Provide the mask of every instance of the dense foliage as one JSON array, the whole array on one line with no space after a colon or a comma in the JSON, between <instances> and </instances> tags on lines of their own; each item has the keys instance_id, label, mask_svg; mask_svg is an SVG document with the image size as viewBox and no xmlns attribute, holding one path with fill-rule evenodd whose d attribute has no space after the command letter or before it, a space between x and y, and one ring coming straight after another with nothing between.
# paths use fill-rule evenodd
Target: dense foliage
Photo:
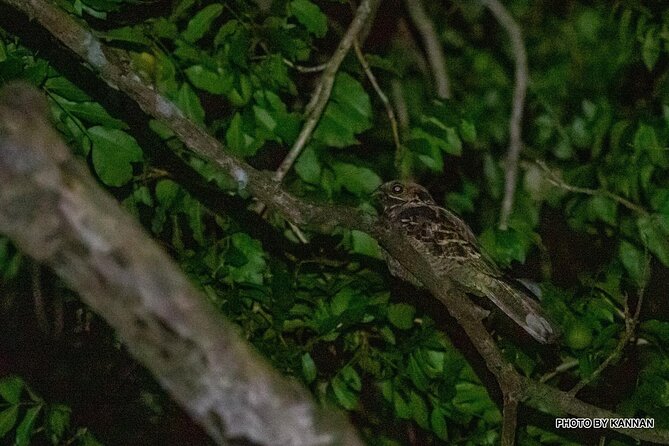
<instances>
[{"instance_id":1,"label":"dense foliage","mask_svg":"<svg viewBox=\"0 0 669 446\"><path fill-rule=\"evenodd\" d=\"M382 5L364 49L373 73L398 110L406 109L406 117L399 116L402 147L395 147L386 110L352 52L337 73L331 97L314 133L284 182L288 189L309 200L344 203L374 212L369 194L384 180L410 175L431 190L437 201L457 211L473 228L487 252L513 275L528 276L542 285L542 303L566 332L559 347L541 348L495 319L491 324L507 357L525 374L566 389L592 374L613 352L625 330L625 317L643 294L644 302L636 342L583 392L589 400L629 416L654 416L657 427L669 428L669 308L664 291L669 283L669 83L669 10L661 1L543 2L512 0L504 3L523 30L530 72L519 180L508 230L498 229L514 78L514 55L505 32L479 2L424 2L442 43L453 92L452 99L436 100L418 33L400 4ZM388 276L376 242L365 233L343 230L329 238L300 232L275 215L266 215L267 224L230 195L252 202L236 182L191 153L160 122L143 122L96 92L41 53L51 42L30 46L10 30L0 30L0 81L24 78L45 90L57 128L100 180L172 255L217 308L238 323L246 337L284 373L298 377L318 398L349 411L362 434L374 445L425 444L496 444L499 434L501 411L470 362L452 342L459 329L443 317L445 310L423 293ZM230 151L262 169L275 170L297 138L319 73L304 69L327 61L352 17L350 4L333 0L210 1L59 0L61 6L89 23L108 44L130 51L135 73L222 141ZM0 379L0 435L28 445L31 436L57 444L96 444L88 430L69 426L70 408L46 402L17 377ZM31 293L23 280L30 265L5 239L0 239L1 302L11 292ZM545 424L520 424L519 444L572 444ZM74 308L72 297L60 287L48 289ZM159 418L161 399L143 403Z\"/></svg>"}]
</instances>

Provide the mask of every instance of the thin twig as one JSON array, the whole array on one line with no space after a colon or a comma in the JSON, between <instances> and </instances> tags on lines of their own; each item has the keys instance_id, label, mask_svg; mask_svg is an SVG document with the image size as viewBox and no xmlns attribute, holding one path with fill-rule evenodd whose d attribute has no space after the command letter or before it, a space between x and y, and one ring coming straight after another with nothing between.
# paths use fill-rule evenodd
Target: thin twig
<instances>
[{"instance_id":1,"label":"thin twig","mask_svg":"<svg viewBox=\"0 0 669 446\"><path fill-rule=\"evenodd\" d=\"M405 0L405 5L414 24L421 35L427 56L428 61L431 67L436 89L437 96L442 99L447 99L451 97L450 83L446 69L446 63L441 44L438 35L430 18L425 11L422 0Z\"/></svg>"},{"instance_id":2,"label":"thin twig","mask_svg":"<svg viewBox=\"0 0 669 446\"><path fill-rule=\"evenodd\" d=\"M355 40L353 45L357 57L371 84L384 106L387 115L391 125L391 129L396 150L400 150L401 143L399 134L398 125L393 108L388 98L379 85L377 80L371 69L371 68L364 55L357 40Z\"/></svg>"},{"instance_id":3,"label":"thin twig","mask_svg":"<svg viewBox=\"0 0 669 446\"><path fill-rule=\"evenodd\" d=\"M410 123L408 108L402 84L398 78L391 79L391 93L397 114L397 118L401 137L401 141L406 141L408 131ZM406 145L402 144L397 149L395 155L395 166L400 178L404 180L410 179L412 175L411 159L407 158L409 154Z\"/></svg>"},{"instance_id":4,"label":"thin twig","mask_svg":"<svg viewBox=\"0 0 669 446\"><path fill-rule=\"evenodd\" d=\"M548 381L559 374L577 366L578 366L579 362L575 358L570 360L566 361L557 366L554 370L543 375L539 380L539 382L544 383Z\"/></svg>"},{"instance_id":5,"label":"thin twig","mask_svg":"<svg viewBox=\"0 0 669 446\"><path fill-rule=\"evenodd\" d=\"M576 193L580 193L593 196L604 196L611 199L629 209L637 213L644 215L648 215L648 211L642 207L622 197L604 189L593 189L574 186L567 183L548 167L544 161L540 160L535 160L535 162L547 175L545 178L547 181L555 186L567 191Z\"/></svg>"},{"instance_id":6,"label":"thin twig","mask_svg":"<svg viewBox=\"0 0 669 446\"><path fill-rule=\"evenodd\" d=\"M527 58L521 28L499 0L482 0L483 4L489 9L499 23L505 30L509 36L515 61L515 80L512 110L509 126L509 146L506 159L505 174L505 190L500 213L499 229L505 230L508 226L508 221L512 211L517 183L519 156L523 146L522 137L522 122L524 106L528 82L528 71Z\"/></svg>"},{"instance_id":7,"label":"thin twig","mask_svg":"<svg viewBox=\"0 0 669 446\"><path fill-rule=\"evenodd\" d=\"M322 64L314 66L304 66L296 64L285 58L284 57L283 62L290 67L301 73L315 73L324 71L327 67L327 63Z\"/></svg>"},{"instance_id":8,"label":"thin twig","mask_svg":"<svg viewBox=\"0 0 669 446\"><path fill-rule=\"evenodd\" d=\"M624 305L625 321L625 329L618 343L612 352L600 365L593 373L583 379L568 392L568 395L575 397L579 391L599 377L604 370L610 365L616 363L620 358L625 348L633 338L639 319L645 291L647 273L650 263L650 258L647 248L645 251L645 262L639 289L637 293L637 301L634 314L630 315L627 297L625 297Z\"/></svg>"}]
</instances>

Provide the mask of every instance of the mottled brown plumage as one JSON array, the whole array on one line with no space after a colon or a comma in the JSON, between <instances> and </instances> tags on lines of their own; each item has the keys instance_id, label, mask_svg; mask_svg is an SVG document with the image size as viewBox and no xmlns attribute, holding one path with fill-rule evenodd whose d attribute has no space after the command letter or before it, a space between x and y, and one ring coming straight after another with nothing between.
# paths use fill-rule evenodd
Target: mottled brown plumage
<instances>
[{"instance_id":1,"label":"mottled brown plumage","mask_svg":"<svg viewBox=\"0 0 669 446\"><path fill-rule=\"evenodd\" d=\"M522 289L509 281L490 258L483 254L471 230L464 221L452 212L437 205L426 189L419 185L407 182L391 181L380 186L374 194L380 204L383 215L403 228L414 247L425 256L435 266L439 273L449 278L466 292L487 297L505 313L541 343L553 342L559 333L545 316L539 304ZM392 274L420 286L420 282L396 260L388 256L388 265Z\"/></svg>"}]
</instances>

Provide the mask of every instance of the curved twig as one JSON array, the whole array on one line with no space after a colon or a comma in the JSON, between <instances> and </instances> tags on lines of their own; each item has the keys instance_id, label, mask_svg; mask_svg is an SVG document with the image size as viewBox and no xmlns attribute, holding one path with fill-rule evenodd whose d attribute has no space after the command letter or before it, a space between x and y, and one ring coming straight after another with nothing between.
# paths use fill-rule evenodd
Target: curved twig
<instances>
[{"instance_id":1,"label":"curved twig","mask_svg":"<svg viewBox=\"0 0 669 446\"><path fill-rule=\"evenodd\" d=\"M451 97L450 83L446 67L446 63L442 47L432 21L425 11L422 0L405 0L404 3L414 24L421 35L427 56L433 75L437 96L441 99L447 99Z\"/></svg>"},{"instance_id":2,"label":"curved twig","mask_svg":"<svg viewBox=\"0 0 669 446\"><path fill-rule=\"evenodd\" d=\"M571 185L565 182L562 178L549 168L545 162L541 160L535 160L535 162L547 175L546 180L553 185L569 192L579 193L592 196L603 196L607 197L636 213L643 215L648 215L649 213L645 208L605 189L593 189L580 187Z\"/></svg>"},{"instance_id":3,"label":"curved twig","mask_svg":"<svg viewBox=\"0 0 669 446\"><path fill-rule=\"evenodd\" d=\"M357 39L354 43L354 49L359 62L363 68L372 86L377 94L383 105L391 125L391 131L393 136L393 140L397 151L399 151L401 144L399 134L398 125L394 110L388 98L381 88L374 74L361 49Z\"/></svg>"},{"instance_id":4,"label":"curved twig","mask_svg":"<svg viewBox=\"0 0 669 446\"><path fill-rule=\"evenodd\" d=\"M519 157L523 146L522 137L522 123L524 106L528 82L528 70L527 57L522 35L521 28L499 0L482 0L483 4L489 9L499 23L505 30L509 36L515 61L515 79L512 110L509 126L509 146L506 159L504 196L501 205L499 228L505 230L508 226L508 221L512 211L517 183Z\"/></svg>"}]
</instances>

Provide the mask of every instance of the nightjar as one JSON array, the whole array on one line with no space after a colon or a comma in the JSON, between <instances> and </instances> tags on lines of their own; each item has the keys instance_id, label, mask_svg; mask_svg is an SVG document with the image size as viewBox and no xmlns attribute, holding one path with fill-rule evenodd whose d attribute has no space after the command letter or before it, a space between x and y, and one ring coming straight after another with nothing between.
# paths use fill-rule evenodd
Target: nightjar
<instances>
[{"instance_id":1,"label":"nightjar","mask_svg":"<svg viewBox=\"0 0 669 446\"><path fill-rule=\"evenodd\" d=\"M419 185L407 182L391 181L380 186L374 193L374 197L378 200L384 216L404 229L409 240L418 251L426 256L430 263L437 266L439 272L451 280L465 292L488 298L507 315L539 342L546 343L555 341L559 334L557 329L549 322L538 302L531 297L520 285L505 277L495 263L482 252L473 233L466 223L452 212L437 205L427 190ZM418 280L397 261L387 255L388 265L391 273L418 286L422 286Z\"/></svg>"}]
</instances>

